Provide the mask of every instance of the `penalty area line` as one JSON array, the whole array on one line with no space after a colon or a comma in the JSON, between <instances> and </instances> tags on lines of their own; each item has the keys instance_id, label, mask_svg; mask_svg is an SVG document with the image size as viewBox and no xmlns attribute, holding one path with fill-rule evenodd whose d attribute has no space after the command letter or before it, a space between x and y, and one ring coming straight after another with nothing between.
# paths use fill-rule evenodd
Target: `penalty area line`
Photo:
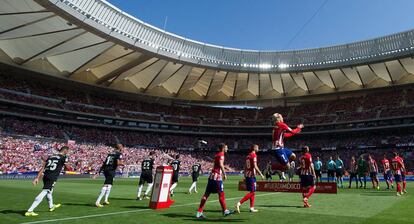
<instances>
[{"instance_id":1,"label":"penalty area line","mask_svg":"<svg viewBox=\"0 0 414 224\"><path fill-rule=\"evenodd\" d=\"M136 213L149 211L154 209L146 208L148 209L144 209L132 210L115 212L107 213L103 213L91 215L79 216L62 218L56 219L42 220L30 222L25 222L21 224L31 224L44 223L61 221L65 221L83 219L98 217L101 217L115 215L132 213ZM193 205L197 205L200 203L198 202L196 203L191 203L178 205L174 205L169 208L171 208L184 207ZM256 197L266 196L276 194L280 194L280 192L271 192L273 193L268 193L256 195ZM227 198L226 201L230 201L233 200L242 198L240 197L234 197L232 198ZM212 201L207 201L207 203L212 203L220 201L218 200L210 200Z\"/></svg>"}]
</instances>

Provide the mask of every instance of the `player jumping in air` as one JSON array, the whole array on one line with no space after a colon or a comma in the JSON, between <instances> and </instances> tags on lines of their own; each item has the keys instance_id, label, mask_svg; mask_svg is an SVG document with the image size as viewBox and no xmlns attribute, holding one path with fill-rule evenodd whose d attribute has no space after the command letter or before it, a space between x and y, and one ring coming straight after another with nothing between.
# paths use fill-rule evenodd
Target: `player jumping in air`
<instances>
[{"instance_id":1,"label":"player jumping in air","mask_svg":"<svg viewBox=\"0 0 414 224\"><path fill-rule=\"evenodd\" d=\"M199 193L197 191L197 184L198 178L201 172L202 174L203 172L201 168L201 164L199 163L195 163L192 167L192 184L190 188L189 189L188 193L191 194L193 189L195 193Z\"/></svg>"},{"instance_id":2,"label":"player jumping in air","mask_svg":"<svg viewBox=\"0 0 414 224\"><path fill-rule=\"evenodd\" d=\"M218 147L219 152L215 156L214 161L213 168L211 172L205 192L201 200L198 210L196 214L196 218L201 218L201 219L205 218L203 211L206 202L211 193L218 193L219 197L219 201L222 209L223 215L227 216L233 213L228 210L226 206L225 195L223 187L223 180L226 180L227 178L224 165L225 155L228 149L227 144L221 143Z\"/></svg>"},{"instance_id":3,"label":"player jumping in air","mask_svg":"<svg viewBox=\"0 0 414 224\"><path fill-rule=\"evenodd\" d=\"M252 145L250 149L250 152L246 158L245 163L245 169L244 171L246 188L250 193L246 194L239 202L237 202L235 206L237 213L240 213L240 206L246 201L250 199L250 212L259 212L254 207L255 194L256 188L256 172L260 175L263 180L265 178L264 177L259 168L257 164L257 154L256 154L259 150L259 149L258 145Z\"/></svg>"},{"instance_id":4,"label":"player jumping in air","mask_svg":"<svg viewBox=\"0 0 414 224\"><path fill-rule=\"evenodd\" d=\"M308 202L309 199L316 189L315 181L314 180L315 176L315 172L314 167L312 161L312 157L310 153L309 152L309 148L308 146L304 146L302 150L302 155L300 159L300 177L301 187L303 191L302 195L303 199L304 207L308 208L312 206Z\"/></svg>"},{"instance_id":5,"label":"player jumping in air","mask_svg":"<svg viewBox=\"0 0 414 224\"><path fill-rule=\"evenodd\" d=\"M137 196L137 200L142 200L141 194L145 181L148 185L147 188L144 194L144 199L149 199L149 192L151 191L153 184L153 174L154 160L153 155L155 154L153 150L149 153L149 157L144 159L141 164L141 173L139 183Z\"/></svg>"},{"instance_id":6,"label":"player jumping in air","mask_svg":"<svg viewBox=\"0 0 414 224\"><path fill-rule=\"evenodd\" d=\"M171 165L173 169L172 184L170 190L170 196L173 197L174 195L174 190L177 186L178 183L179 173L181 161L179 159L179 155L176 155L175 160L172 161L170 165Z\"/></svg>"},{"instance_id":7,"label":"player jumping in air","mask_svg":"<svg viewBox=\"0 0 414 224\"><path fill-rule=\"evenodd\" d=\"M391 167L393 171L394 177L397 187L397 196L401 196L403 193L401 187L402 177L402 173L405 169L402 159L399 157L397 152L393 152L394 158L391 159Z\"/></svg>"},{"instance_id":8,"label":"player jumping in air","mask_svg":"<svg viewBox=\"0 0 414 224\"><path fill-rule=\"evenodd\" d=\"M303 127L303 124L299 124L295 129L292 129L283 122L283 116L278 113L273 113L273 119L275 120L275 124L273 128L272 141L272 146L277 160L284 169L284 170L288 170L290 167L289 161L293 161L296 159L296 155L289 149L285 147L284 143L284 139L289 138L295 135L300 132Z\"/></svg>"},{"instance_id":9,"label":"player jumping in air","mask_svg":"<svg viewBox=\"0 0 414 224\"><path fill-rule=\"evenodd\" d=\"M32 182L35 187L42 177L43 183L43 189L40 193L35 199L31 206L25 214L25 216L38 216L38 214L34 213L34 209L40 204L46 195L49 206L49 211L52 212L57 208L61 207L61 204L53 204L53 197L52 195L54 186L56 182L63 167L66 166L67 170L70 167L64 164L68 161L66 154L67 155L69 148L70 147L64 146L60 148L59 153L48 157L42 165L42 167L39 171L37 176Z\"/></svg>"},{"instance_id":10,"label":"player jumping in air","mask_svg":"<svg viewBox=\"0 0 414 224\"><path fill-rule=\"evenodd\" d=\"M390 167L390 163L388 159L387 160L387 155L388 154L384 153L384 156L382 161L381 161L383 168L383 173L384 179L386 182L387 186L387 190L391 189L390 188L390 185L393 189L394 187L393 182L392 171Z\"/></svg>"},{"instance_id":11,"label":"player jumping in air","mask_svg":"<svg viewBox=\"0 0 414 224\"><path fill-rule=\"evenodd\" d=\"M378 167L376 162L370 154L368 156L368 166L370 174L371 181L374 189L380 189L379 185L379 181L377 176L378 172Z\"/></svg>"},{"instance_id":12,"label":"player jumping in air","mask_svg":"<svg viewBox=\"0 0 414 224\"><path fill-rule=\"evenodd\" d=\"M123 166L122 157L123 145L121 144L116 144L114 151L114 152L108 154L98 173L94 175L94 179L102 172L103 172L105 177L105 181L100 193L95 203L95 206L99 208L104 206L100 203L101 199L105 196L104 203L104 205L109 205L109 201L108 200L109 196L113 183L113 178L114 180L116 170L118 166Z\"/></svg>"}]
</instances>

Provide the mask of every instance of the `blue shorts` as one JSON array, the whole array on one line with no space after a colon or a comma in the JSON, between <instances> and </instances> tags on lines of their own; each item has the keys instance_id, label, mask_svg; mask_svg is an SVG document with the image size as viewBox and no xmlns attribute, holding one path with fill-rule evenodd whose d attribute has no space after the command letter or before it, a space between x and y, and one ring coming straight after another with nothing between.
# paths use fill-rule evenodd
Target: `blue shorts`
<instances>
[{"instance_id":1,"label":"blue shorts","mask_svg":"<svg viewBox=\"0 0 414 224\"><path fill-rule=\"evenodd\" d=\"M388 172L384 172L384 180L389 181L393 180L392 179L392 174L391 170L386 171Z\"/></svg>"},{"instance_id":2,"label":"blue shorts","mask_svg":"<svg viewBox=\"0 0 414 224\"><path fill-rule=\"evenodd\" d=\"M402 180L402 175L400 174L395 174L394 177L395 182L401 182Z\"/></svg>"},{"instance_id":3,"label":"blue shorts","mask_svg":"<svg viewBox=\"0 0 414 224\"><path fill-rule=\"evenodd\" d=\"M314 178L312 175L300 175L300 183L302 188L304 188L308 187L313 186L315 185Z\"/></svg>"},{"instance_id":4,"label":"blue shorts","mask_svg":"<svg viewBox=\"0 0 414 224\"><path fill-rule=\"evenodd\" d=\"M217 180L209 179L208 182L206 189L206 193L220 193L224 191L223 186L223 181L219 180Z\"/></svg>"},{"instance_id":5,"label":"blue shorts","mask_svg":"<svg viewBox=\"0 0 414 224\"><path fill-rule=\"evenodd\" d=\"M402 181L406 181L406 177L405 173L402 173L401 175L401 179Z\"/></svg>"},{"instance_id":6,"label":"blue shorts","mask_svg":"<svg viewBox=\"0 0 414 224\"><path fill-rule=\"evenodd\" d=\"M247 191L254 192L256 191L256 178L254 177L246 177L245 179L246 187Z\"/></svg>"},{"instance_id":7,"label":"blue shorts","mask_svg":"<svg viewBox=\"0 0 414 224\"><path fill-rule=\"evenodd\" d=\"M292 151L290 149L286 148L276 148L274 151L277 161L283 165L287 165L289 162L289 158L292 154Z\"/></svg>"}]
</instances>

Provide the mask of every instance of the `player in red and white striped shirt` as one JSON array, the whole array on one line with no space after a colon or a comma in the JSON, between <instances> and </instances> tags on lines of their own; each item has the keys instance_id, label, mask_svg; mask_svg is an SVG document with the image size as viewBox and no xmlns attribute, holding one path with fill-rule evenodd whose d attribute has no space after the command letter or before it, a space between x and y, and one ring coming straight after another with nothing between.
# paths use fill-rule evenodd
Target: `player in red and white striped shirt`
<instances>
[{"instance_id":1,"label":"player in red and white striped shirt","mask_svg":"<svg viewBox=\"0 0 414 224\"><path fill-rule=\"evenodd\" d=\"M304 207L308 208L312 206L308 203L308 200L314 192L316 190L315 179L315 172L311 154L309 152L309 148L308 146L304 146L302 150L302 155L300 159L300 177L301 187L303 191L302 195L303 197Z\"/></svg>"},{"instance_id":2,"label":"player in red and white striped shirt","mask_svg":"<svg viewBox=\"0 0 414 224\"><path fill-rule=\"evenodd\" d=\"M390 189L390 185L393 189L394 188L393 184L393 180L392 173L390 166L390 162L387 158L387 154L385 153L384 152L384 156L382 161L381 161L383 168L383 173L384 179L386 182L387 186L387 190Z\"/></svg>"},{"instance_id":3,"label":"player in red and white striped shirt","mask_svg":"<svg viewBox=\"0 0 414 224\"><path fill-rule=\"evenodd\" d=\"M397 196L401 196L403 193L401 188L402 176L402 172L405 171L405 168L402 160L401 157L399 157L397 152L393 152L394 158L391 159L391 167L393 171L394 177L397 187Z\"/></svg>"},{"instance_id":4,"label":"player in red and white striped shirt","mask_svg":"<svg viewBox=\"0 0 414 224\"><path fill-rule=\"evenodd\" d=\"M288 170L290 167L290 161L294 161L296 159L296 155L288 148L285 147L284 142L284 138L289 138L299 133L304 126L300 123L295 129L291 129L285 122L284 124L283 116L278 113L273 114L273 119L275 120L275 124L273 129L272 140L272 149L278 161L284 170Z\"/></svg>"},{"instance_id":5,"label":"player in red and white striped shirt","mask_svg":"<svg viewBox=\"0 0 414 224\"><path fill-rule=\"evenodd\" d=\"M201 200L196 216L196 218L205 218L203 211L206 202L211 193L218 193L219 197L219 201L224 215L225 217L233 213L228 210L226 206L224 190L223 185L223 180L227 179L225 171L224 163L225 155L228 149L227 145L221 142L218 147L220 151L215 155L213 168L211 172L205 192Z\"/></svg>"},{"instance_id":6,"label":"player in red and white striped shirt","mask_svg":"<svg viewBox=\"0 0 414 224\"><path fill-rule=\"evenodd\" d=\"M377 176L378 172L378 168L377 163L369 153L368 158L368 166L370 174L371 181L374 189L378 189L379 191L379 181Z\"/></svg>"},{"instance_id":7,"label":"player in red and white striped shirt","mask_svg":"<svg viewBox=\"0 0 414 224\"><path fill-rule=\"evenodd\" d=\"M237 212L240 213L240 206L246 201L250 199L250 212L258 212L258 210L254 209L254 205L256 186L256 172L260 175L263 180L265 178L264 177L259 168L257 165L257 154L256 154L259 150L259 146L255 144L251 146L250 151L250 152L246 158L245 163L245 168L244 172L245 178L246 188L250 193L246 194L240 201L236 203L235 207Z\"/></svg>"}]
</instances>

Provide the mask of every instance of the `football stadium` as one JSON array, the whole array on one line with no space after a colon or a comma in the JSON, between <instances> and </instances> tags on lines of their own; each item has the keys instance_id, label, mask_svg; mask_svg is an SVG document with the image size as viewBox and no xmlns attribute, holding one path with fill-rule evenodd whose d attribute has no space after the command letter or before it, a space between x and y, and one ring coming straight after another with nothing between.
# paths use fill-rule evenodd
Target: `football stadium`
<instances>
[{"instance_id":1,"label":"football stadium","mask_svg":"<svg viewBox=\"0 0 414 224\"><path fill-rule=\"evenodd\" d=\"M0 0L0 223L303 223L414 223L414 84L414 29L401 30L371 38L327 45L323 43L316 47L275 50L253 50L215 45L166 30L167 16L163 21L164 27L153 25L124 11L127 7L109 0ZM318 0L300 29L289 42L287 49L331 2ZM392 1L409 11L414 9L412 1ZM314 32L315 38L323 38L324 32ZM190 9L189 13L196 15L198 9ZM187 29L188 34L200 31ZM253 20L255 14L245 14Z\"/></svg>"}]
</instances>

